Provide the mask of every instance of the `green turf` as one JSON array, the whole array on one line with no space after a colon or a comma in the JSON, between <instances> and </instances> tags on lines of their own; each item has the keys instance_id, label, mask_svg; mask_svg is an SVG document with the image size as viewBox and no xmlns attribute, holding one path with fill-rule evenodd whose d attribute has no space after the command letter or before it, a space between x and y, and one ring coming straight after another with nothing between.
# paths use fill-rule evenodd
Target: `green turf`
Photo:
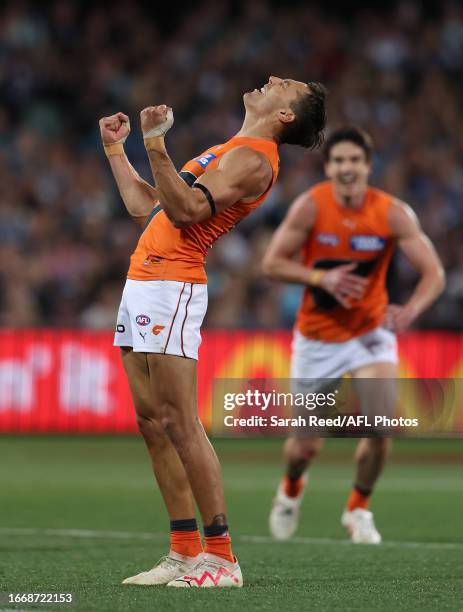
<instances>
[{"instance_id":1,"label":"green turf","mask_svg":"<svg viewBox=\"0 0 463 612\"><path fill-rule=\"evenodd\" d=\"M222 441L215 443L222 459L232 533L246 583L242 590L177 590L162 588L120 586L121 579L150 566L167 551L166 518L158 491L154 488L142 441L136 438L39 438L11 437L0 439L0 592L74 592L77 604L72 608L83 611L208 610L336 610L463 610L463 441L400 441L373 500L373 509L386 543L382 547L354 546L347 542L338 520L352 476L351 457L353 441L333 439L311 474L311 481L303 509L299 540L287 543L275 543L266 538L257 541L251 536L267 536L267 515L279 474L280 441ZM32 609L24 604L8 605L2 600L0 608ZM48 531L60 529L93 530L75 533ZM36 606L36 609L57 610L59 606ZM106 532L123 532L122 537Z\"/></svg>"}]
</instances>

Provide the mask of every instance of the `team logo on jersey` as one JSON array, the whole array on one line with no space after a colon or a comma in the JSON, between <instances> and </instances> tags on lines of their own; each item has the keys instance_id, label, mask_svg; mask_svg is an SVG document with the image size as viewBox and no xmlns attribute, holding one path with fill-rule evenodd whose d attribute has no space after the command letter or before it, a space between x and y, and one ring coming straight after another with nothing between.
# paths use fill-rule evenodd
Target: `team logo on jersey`
<instances>
[{"instance_id":1,"label":"team logo on jersey","mask_svg":"<svg viewBox=\"0 0 463 612\"><path fill-rule=\"evenodd\" d=\"M159 325L155 325L152 330L152 333L157 336L158 335L159 335L161 331L165 328L165 326Z\"/></svg>"},{"instance_id":2,"label":"team logo on jersey","mask_svg":"<svg viewBox=\"0 0 463 612\"><path fill-rule=\"evenodd\" d=\"M387 240L376 235L353 235L350 239L350 248L355 251L379 251L384 249Z\"/></svg>"},{"instance_id":3,"label":"team logo on jersey","mask_svg":"<svg viewBox=\"0 0 463 612\"><path fill-rule=\"evenodd\" d=\"M149 316L143 314L139 314L136 318L136 323L141 326L146 326L150 324L151 320Z\"/></svg>"},{"instance_id":4,"label":"team logo on jersey","mask_svg":"<svg viewBox=\"0 0 463 612\"><path fill-rule=\"evenodd\" d=\"M339 237L337 235L328 233L318 233L316 236L316 241L325 246L333 246L333 247L338 245L340 241Z\"/></svg>"},{"instance_id":5,"label":"team logo on jersey","mask_svg":"<svg viewBox=\"0 0 463 612\"><path fill-rule=\"evenodd\" d=\"M217 157L212 153L208 153L200 157L194 159L202 168L206 168L209 163L214 159Z\"/></svg>"},{"instance_id":6,"label":"team logo on jersey","mask_svg":"<svg viewBox=\"0 0 463 612\"><path fill-rule=\"evenodd\" d=\"M143 263L144 266L147 266L153 264L159 264L162 262L162 258L161 257L149 254Z\"/></svg>"}]
</instances>

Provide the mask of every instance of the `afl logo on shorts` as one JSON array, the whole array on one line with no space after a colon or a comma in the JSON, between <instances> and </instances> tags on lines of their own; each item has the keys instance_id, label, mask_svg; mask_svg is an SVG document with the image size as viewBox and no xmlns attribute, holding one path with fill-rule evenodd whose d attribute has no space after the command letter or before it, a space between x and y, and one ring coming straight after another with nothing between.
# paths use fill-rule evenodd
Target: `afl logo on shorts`
<instances>
[{"instance_id":1,"label":"afl logo on shorts","mask_svg":"<svg viewBox=\"0 0 463 612\"><path fill-rule=\"evenodd\" d=\"M146 326L150 324L151 320L149 316L142 314L136 316L136 323L141 326Z\"/></svg>"},{"instance_id":2,"label":"afl logo on shorts","mask_svg":"<svg viewBox=\"0 0 463 612\"><path fill-rule=\"evenodd\" d=\"M357 251L379 251L385 248L386 241L385 239L375 235L353 235L350 239L350 246L352 250Z\"/></svg>"}]
</instances>

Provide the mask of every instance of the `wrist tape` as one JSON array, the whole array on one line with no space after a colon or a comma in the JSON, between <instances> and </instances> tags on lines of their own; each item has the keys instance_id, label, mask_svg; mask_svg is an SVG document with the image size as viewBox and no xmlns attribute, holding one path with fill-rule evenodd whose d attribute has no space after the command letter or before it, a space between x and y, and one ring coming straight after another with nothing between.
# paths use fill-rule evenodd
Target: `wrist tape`
<instances>
[{"instance_id":1,"label":"wrist tape","mask_svg":"<svg viewBox=\"0 0 463 612\"><path fill-rule=\"evenodd\" d=\"M310 285L316 287L320 285L320 282L325 273L325 270L315 269L310 271L310 276L309 281Z\"/></svg>"},{"instance_id":2,"label":"wrist tape","mask_svg":"<svg viewBox=\"0 0 463 612\"><path fill-rule=\"evenodd\" d=\"M116 155L120 155L124 153L124 149L122 141L118 143L111 144L107 145L104 145L104 150L107 157L113 156Z\"/></svg>"},{"instance_id":3,"label":"wrist tape","mask_svg":"<svg viewBox=\"0 0 463 612\"><path fill-rule=\"evenodd\" d=\"M165 121L161 124L156 126L150 130L143 133L144 140L164 135L172 126L174 122L174 118L172 110L168 109Z\"/></svg>"}]
</instances>

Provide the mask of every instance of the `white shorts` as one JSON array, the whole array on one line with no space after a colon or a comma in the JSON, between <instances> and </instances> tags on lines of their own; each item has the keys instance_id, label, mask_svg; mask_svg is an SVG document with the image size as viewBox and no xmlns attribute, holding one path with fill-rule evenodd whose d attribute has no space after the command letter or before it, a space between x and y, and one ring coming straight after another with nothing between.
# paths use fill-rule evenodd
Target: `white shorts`
<instances>
[{"instance_id":1,"label":"white shorts","mask_svg":"<svg viewBox=\"0 0 463 612\"><path fill-rule=\"evenodd\" d=\"M292 348L291 379L308 379L339 378L355 369L365 365L382 362L397 364L398 360L396 335L380 326L370 332L340 343L326 342L309 339L296 330L294 334Z\"/></svg>"},{"instance_id":2,"label":"white shorts","mask_svg":"<svg viewBox=\"0 0 463 612\"><path fill-rule=\"evenodd\" d=\"M127 279L118 313L114 346L126 346L133 347L134 352L160 353L197 359L201 339L200 330L207 308L207 285L185 282L161 280L149 281L139 281Z\"/></svg>"}]
</instances>

